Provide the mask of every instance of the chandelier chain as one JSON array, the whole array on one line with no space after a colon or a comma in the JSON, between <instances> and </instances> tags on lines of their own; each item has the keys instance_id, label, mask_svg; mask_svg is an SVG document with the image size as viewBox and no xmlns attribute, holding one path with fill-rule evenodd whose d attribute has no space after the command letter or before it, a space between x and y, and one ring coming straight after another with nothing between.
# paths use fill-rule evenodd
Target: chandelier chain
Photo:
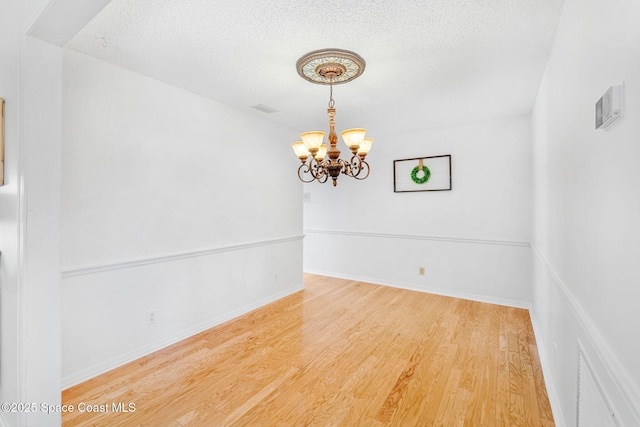
<instances>
[{"instance_id":1,"label":"chandelier chain","mask_svg":"<svg viewBox=\"0 0 640 427\"><path fill-rule=\"evenodd\" d=\"M333 98L333 80L334 79L330 78L330 96L329 105L328 103L329 108L334 108L335 102Z\"/></svg>"}]
</instances>

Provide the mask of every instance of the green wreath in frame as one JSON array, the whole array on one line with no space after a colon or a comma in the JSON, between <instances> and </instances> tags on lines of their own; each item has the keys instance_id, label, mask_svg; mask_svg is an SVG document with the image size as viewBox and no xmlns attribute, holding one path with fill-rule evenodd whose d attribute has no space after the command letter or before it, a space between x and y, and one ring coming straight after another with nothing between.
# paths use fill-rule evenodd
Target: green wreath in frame
<instances>
[{"instance_id":1,"label":"green wreath in frame","mask_svg":"<svg viewBox=\"0 0 640 427\"><path fill-rule=\"evenodd\" d=\"M424 184L429 180L431 173L428 167L424 166L421 158L419 161L419 165L414 168L411 172L411 180L417 184ZM421 171L424 173L422 177L418 177L418 173Z\"/></svg>"}]
</instances>

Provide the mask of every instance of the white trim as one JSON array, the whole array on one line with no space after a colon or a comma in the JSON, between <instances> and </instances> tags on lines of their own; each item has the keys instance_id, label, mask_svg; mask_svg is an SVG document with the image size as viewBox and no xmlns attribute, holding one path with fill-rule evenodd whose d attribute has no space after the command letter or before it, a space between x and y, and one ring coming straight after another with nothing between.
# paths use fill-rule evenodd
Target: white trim
<instances>
[{"instance_id":1,"label":"white trim","mask_svg":"<svg viewBox=\"0 0 640 427\"><path fill-rule=\"evenodd\" d=\"M381 280L376 278L325 271L314 269L305 269L304 271L308 273L357 281L419 292L428 293L468 300L524 309L531 310L531 303L520 301L475 294L470 293L453 291L430 287L417 287L413 285L400 282Z\"/></svg>"},{"instance_id":2,"label":"white trim","mask_svg":"<svg viewBox=\"0 0 640 427\"><path fill-rule=\"evenodd\" d=\"M640 392L636 386L629 380L631 378L612 351L609 346L572 293L553 268L549 262L536 246L532 242L531 246L535 254L544 265L560 293L565 302L570 308L578 323L584 332L586 337L596 352L595 356L599 358L602 364L623 398L627 406L640 426Z\"/></svg>"},{"instance_id":3,"label":"white trim","mask_svg":"<svg viewBox=\"0 0 640 427\"><path fill-rule=\"evenodd\" d=\"M582 425L580 422L580 405L581 401L580 390L581 375L580 366L580 358L584 359L585 366L594 383L601 398L615 426L619 426L620 425L614 411L612 409L611 399L606 391L602 386L602 382L599 375L594 368L589 356L585 350L580 338L577 338L577 347L578 357L577 376L578 380L577 395L577 402L576 415L577 425Z\"/></svg>"},{"instance_id":4,"label":"white trim","mask_svg":"<svg viewBox=\"0 0 640 427\"><path fill-rule=\"evenodd\" d=\"M402 239L423 240L440 241L460 243L486 244L497 245L519 246L528 247L531 245L527 242L523 242L499 240L477 239L434 236L414 235L383 233L355 232L351 231L329 230L304 229L304 233L316 234L339 235L362 237L389 238Z\"/></svg>"},{"instance_id":5,"label":"white trim","mask_svg":"<svg viewBox=\"0 0 640 427\"><path fill-rule=\"evenodd\" d=\"M22 28L22 32L27 36L31 36L32 31L45 16L52 7L55 1L56 0L43 0L41 6L38 6L28 18Z\"/></svg>"},{"instance_id":6,"label":"white trim","mask_svg":"<svg viewBox=\"0 0 640 427\"><path fill-rule=\"evenodd\" d=\"M18 225L17 247L17 271L16 275L17 283L17 311L16 316L17 320L16 377L16 392L19 402L27 402L26 384L27 380L27 319L27 310L25 284L26 264L26 248L27 220L26 191L25 178L27 171L25 128L25 119L26 115L25 104L25 54L27 47L27 34L20 34L20 41L17 104L18 113L17 120L17 190L18 197L17 216ZM17 413L17 426L26 425L26 413Z\"/></svg>"},{"instance_id":7,"label":"white trim","mask_svg":"<svg viewBox=\"0 0 640 427\"><path fill-rule=\"evenodd\" d=\"M247 249L262 246L284 243L303 239L305 235L297 235L286 237L238 244L190 251L186 251L127 260L121 260L84 266L68 267L62 269L62 278L91 274L114 270L136 267L151 264L162 263L186 258L197 257L225 252Z\"/></svg>"},{"instance_id":8,"label":"white trim","mask_svg":"<svg viewBox=\"0 0 640 427\"><path fill-rule=\"evenodd\" d=\"M42 0L41 10L27 21L25 32L32 37L61 48L82 28L89 22L108 4L110 0ZM64 25L60 25L62 20L64 20Z\"/></svg>"},{"instance_id":9,"label":"white trim","mask_svg":"<svg viewBox=\"0 0 640 427\"><path fill-rule=\"evenodd\" d=\"M556 382L553 376L552 368L549 364L551 359L547 351L538 321L534 309L529 309L530 317L538 350L540 364L541 364L543 376L555 423L557 427L565 427L566 425L562 410L562 406L559 395L556 388Z\"/></svg>"},{"instance_id":10,"label":"white trim","mask_svg":"<svg viewBox=\"0 0 640 427\"><path fill-rule=\"evenodd\" d=\"M168 336L152 343L127 352L123 354L80 371L62 378L62 389L64 390L78 384L140 358L211 328L292 294L303 290L304 286L300 284L249 304L211 319Z\"/></svg>"}]
</instances>

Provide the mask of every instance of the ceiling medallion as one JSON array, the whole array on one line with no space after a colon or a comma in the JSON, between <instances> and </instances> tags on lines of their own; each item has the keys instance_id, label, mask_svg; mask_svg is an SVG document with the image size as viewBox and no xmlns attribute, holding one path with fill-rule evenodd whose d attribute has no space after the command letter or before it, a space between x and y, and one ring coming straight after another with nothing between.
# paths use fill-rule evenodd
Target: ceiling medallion
<instances>
[{"instance_id":1,"label":"ceiling medallion","mask_svg":"<svg viewBox=\"0 0 640 427\"><path fill-rule=\"evenodd\" d=\"M296 67L300 76L313 83L330 85L330 98L327 112L329 116L329 133L328 137L329 145L322 143L325 133L318 131L306 132L300 135L301 140L290 145L302 163L298 170L298 176L301 181L308 183L316 180L321 183L327 182L328 178L332 178L333 186L337 186L337 179L340 173L359 180L364 180L369 176L370 168L365 158L370 149L373 142L373 138L365 138L366 130L361 128L350 129L341 132L342 139L353 155L350 160L341 159L337 144L338 137L335 131L335 124L334 117L336 112L333 96L333 84L344 83L351 81L361 75L365 67L365 62L360 56L353 52L337 49L325 49L308 53L297 61Z\"/></svg>"},{"instance_id":2,"label":"ceiling medallion","mask_svg":"<svg viewBox=\"0 0 640 427\"><path fill-rule=\"evenodd\" d=\"M322 84L339 84L348 82L360 76L364 71L366 63L362 57L355 53L347 50L335 49L323 49L311 52L305 55L298 60L296 64L296 68L301 77L313 83Z\"/></svg>"}]
</instances>

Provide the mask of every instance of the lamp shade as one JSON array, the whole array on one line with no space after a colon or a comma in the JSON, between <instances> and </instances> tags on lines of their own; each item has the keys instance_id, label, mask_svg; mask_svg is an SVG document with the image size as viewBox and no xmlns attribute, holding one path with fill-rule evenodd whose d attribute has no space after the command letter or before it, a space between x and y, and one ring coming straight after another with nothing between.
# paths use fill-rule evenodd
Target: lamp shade
<instances>
[{"instance_id":1,"label":"lamp shade","mask_svg":"<svg viewBox=\"0 0 640 427\"><path fill-rule=\"evenodd\" d=\"M341 133L344 143L350 148L355 146L358 147L362 144L366 131L365 129L359 128L355 128L353 129L349 129L342 132Z\"/></svg>"},{"instance_id":2,"label":"lamp shade","mask_svg":"<svg viewBox=\"0 0 640 427\"><path fill-rule=\"evenodd\" d=\"M318 152L316 153L315 158L319 161L321 161L325 156L328 150L329 146L325 144L322 144L320 147Z\"/></svg>"},{"instance_id":3,"label":"lamp shade","mask_svg":"<svg viewBox=\"0 0 640 427\"><path fill-rule=\"evenodd\" d=\"M308 149L307 149L302 141L297 141L299 142L292 143L291 146L295 153L297 157L301 158L304 157L308 157L309 155Z\"/></svg>"},{"instance_id":4,"label":"lamp shade","mask_svg":"<svg viewBox=\"0 0 640 427\"><path fill-rule=\"evenodd\" d=\"M300 138L301 138L304 144L307 149L320 148L324 137L325 132L314 131L310 131L312 132L307 132L300 134Z\"/></svg>"},{"instance_id":5,"label":"lamp shade","mask_svg":"<svg viewBox=\"0 0 640 427\"><path fill-rule=\"evenodd\" d=\"M358 154L367 154L370 150L373 142L373 138L364 138L364 139L358 150Z\"/></svg>"}]
</instances>

